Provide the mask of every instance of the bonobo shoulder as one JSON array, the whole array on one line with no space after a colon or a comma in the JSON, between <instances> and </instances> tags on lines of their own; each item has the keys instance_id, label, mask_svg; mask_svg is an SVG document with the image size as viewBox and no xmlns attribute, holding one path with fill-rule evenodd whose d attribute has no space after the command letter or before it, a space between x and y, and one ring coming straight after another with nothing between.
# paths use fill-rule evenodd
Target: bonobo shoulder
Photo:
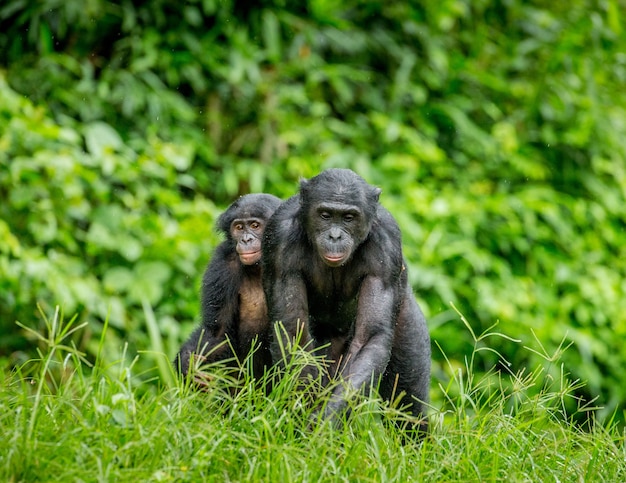
<instances>
[{"instance_id":1,"label":"bonobo shoulder","mask_svg":"<svg viewBox=\"0 0 626 483\"><path fill-rule=\"evenodd\" d=\"M393 247L401 251L401 231L399 226L395 219L388 210L381 205L379 205L370 231L370 238L376 243L382 244L387 247Z\"/></svg>"},{"instance_id":2,"label":"bonobo shoulder","mask_svg":"<svg viewBox=\"0 0 626 483\"><path fill-rule=\"evenodd\" d=\"M374 271L380 271L393 279L398 276L402 269L403 263L403 257L400 228L391 214L384 207L378 206L377 215L373 221L368 238L358 250L359 257L370 270L379 267Z\"/></svg>"},{"instance_id":3,"label":"bonobo shoulder","mask_svg":"<svg viewBox=\"0 0 626 483\"><path fill-rule=\"evenodd\" d=\"M289 198L282 203L274 213L273 219L278 220L282 220L295 217L298 213L300 208L300 195L294 195Z\"/></svg>"},{"instance_id":4,"label":"bonobo shoulder","mask_svg":"<svg viewBox=\"0 0 626 483\"><path fill-rule=\"evenodd\" d=\"M284 247L284 239L288 237L291 233L299 231L298 226L298 217L297 218L299 203L296 196L292 196L279 206L267 223L263 238L263 248L264 258L274 258L277 254L277 250L282 250Z\"/></svg>"},{"instance_id":5,"label":"bonobo shoulder","mask_svg":"<svg viewBox=\"0 0 626 483\"><path fill-rule=\"evenodd\" d=\"M281 204L270 219L267 226L265 239L274 245L275 238L287 235L291 233L300 231L300 226L298 214L300 207L299 194L291 197Z\"/></svg>"},{"instance_id":6,"label":"bonobo shoulder","mask_svg":"<svg viewBox=\"0 0 626 483\"><path fill-rule=\"evenodd\" d=\"M391 213L383 206L379 204L377 208L375 219L375 223L382 226L392 234L399 236L401 231L397 222Z\"/></svg>"}]
</instances>

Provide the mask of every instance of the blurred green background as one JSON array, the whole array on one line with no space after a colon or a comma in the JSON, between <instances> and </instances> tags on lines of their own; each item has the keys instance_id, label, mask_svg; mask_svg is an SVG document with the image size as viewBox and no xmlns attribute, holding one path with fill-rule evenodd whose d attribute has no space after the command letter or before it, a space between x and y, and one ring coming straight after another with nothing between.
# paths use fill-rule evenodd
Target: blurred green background
<instances>
[{"instance_id":1,"label":"blurred green background","mask_svg":"<svg viewBox=\"0 0 626 483\"><path fill-rule=\"evenodd\" d=\"M434 347L433 400L437 401L437 382L445 382L452 367L462 367L475 342L450 303L462 311L477 335L498 321L497 330L522 342L492 337L486 343L512 363L508 369L493 352L482 351L477 370L487 370L495 364L515 373L540 362L558 378L561 371L588 383L579 393L582 402L597 398L602 418L626 409L626 203L626 1L445 0L438 2L343 0L189 0L185 1L5 0L0 9L0 357L6 369L35 355L37 346L15 322L43 326L37 306L50 315L58 303L68 318L76 313L89 326L74 343L92 359L108 317L104 357L111 361L143 351L154 350L146 324L146 307L153 307L166 355L171 358L198 319L198 289L203 269L220 238L213 229L217 215L241 193L265 191L285 198L296 192L298 180L330 167L349 167L383 190L381 201L400 221L412 285L429 321L432 337L445 353ZM568 343L571 347L553 364L534 352L551 354ZM139 371L150 371L158 355L150 353L138 360Z\"/></svg>"}]
</instances>

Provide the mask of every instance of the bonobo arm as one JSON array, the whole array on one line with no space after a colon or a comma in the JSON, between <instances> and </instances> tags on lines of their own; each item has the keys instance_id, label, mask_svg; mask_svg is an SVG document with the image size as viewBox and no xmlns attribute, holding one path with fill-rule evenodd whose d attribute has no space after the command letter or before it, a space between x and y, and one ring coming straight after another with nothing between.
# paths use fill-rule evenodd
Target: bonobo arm
<instances>
[{"instance_id":1,"label":"bonobo arm","mask_svg":"<svg viewBox=\"0 0 626 483\"><path fill-rule=\"evenodd\" d=\"M325 416L332 417L343 410L346 404L345 393L346 385L354 389L358 390L372 383L376 383L385 370L390 358L393 341L393 334L395 295L394 287L386 286L379 277L369 276L363 280L360 290L355 327L354 336L345 357L345 362L341 370L341 375L344 383L337 386L329 403L326 408Z\"/></svg>"},{"instance_id":2,"label":"bonobo arm","mask_svg":"<svg viewBox=\"0 0 626 483\"><path fill-rule=\"evenodd\" d=\"M299 347L311 349L312 339L308 324L308 301L306 287L302 275L296 272L281 276L273 283L269 289L270 320L274 323L275 336L272 340L271 349L273 361L283 365L287 354L283 352L294 346L297 340ZM303 370L302 376L310 375L316 377L317 371L313 367Z\"/></svg>"},{"instance_id":3,"label":"bonobo arm","mask_svg":"<svg viewBox=\"0 0 626 483\"><path fill-rule=\"evenodd\" d=\"M297 339L300 347L311 346L313 341L309 327L309 315L307 290L302 270L305 263L310 263L306 258L308 254L304 231L299 221L300 200L299 196L293 196L283 203L268 222L263 240L263 285L268 306L269 318L272 328L276 332L272 334L271 350L273 362L284 366L286 355L281 347L285 349L293 345Z\"/></svg>"},{"instance_id":4,"label":"bonobo arm","mask_svg":"<svg viewBox=\"0 0 626 483\"><path fill-rule=\"evenodd\" d=\"M239 304L238 297L243 278L243 268L235 251L234 247L229 246L228 242L224 242L217 249L203 276L201 290L201 306L202 324L210 333L217 334L231 328L238 318Z\"/></svg>"},{"instance_id":5,"label":"bonobo arm","mask_svg":"<svg viewBox=\"0 0 626 483\"><path fill-rule=\"evenodd\" d=\"M182 346L175 360L175 365L181 374L186 375L189 369L190 359L192 354L203 363L208 363L229 358L234 355L227 341L227 334L232 331L238 317L238 291L241 284L241 266L233 247L224 241L216 250L203 276L201 292L201 304L202 320L200 325Z\"/></svg>"}]
</instances>

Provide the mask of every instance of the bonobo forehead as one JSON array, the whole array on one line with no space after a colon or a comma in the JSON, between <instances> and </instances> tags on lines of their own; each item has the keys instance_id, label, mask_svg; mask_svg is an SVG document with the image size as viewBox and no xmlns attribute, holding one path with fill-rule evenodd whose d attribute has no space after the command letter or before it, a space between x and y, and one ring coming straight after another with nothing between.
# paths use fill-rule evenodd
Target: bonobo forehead
<instances>
[{"instance_id":1,"label":"bonobo forehead","mask_svg":"<svg viewBox=\"0 0 626 483\"><path fill-rule=\"evenodd\" d=\"M319 212L326 211L330 212L351 213L358 214L362 212L359 206L351 203L334 202L330 201L330 202L321 201L320 203L316 204L313 208Z\"/></svg>"},{"instance_id":2,"label":"bonobo forehead","mask_svg":"<svg viewBox=\"0 0 626 483\"><path fill-rule=\"evenodd\" d=\"M305 180L301 182L300 190L303 201L306 206L310 207L314 204L325 203L356 207L361 207L368 211L374 210L378 201L380 189L368 184L364 179L349 169L328 169L309 180Z\"/></svg>"},{"instance_id":3,"label":"bonobo forehead","mask_svg":"<svg viewBox=\"0 0 626 483\"><path fill-rule=\"evenodd\" d=\"M232 207L236 209L235 218L255 218L266 219L270 217L276 209L280 203L280 199L268 194L249 194L241 197L233 203Z\"/></svg>"},{"instance_id":4,"label":"bonobo forehead","mask_svg":"<svg viewBox=\"0 0 626 483\"><path fill-rule=\"evenodd\" d=\"M266 194L248 194L241 197L231 204L227 210L218 218L218 228L224 232L228 231L233 221L237 219L258 219L264 221L268 220L281 203L280 199L272 195Z\"/></svg>"}]
</instances>

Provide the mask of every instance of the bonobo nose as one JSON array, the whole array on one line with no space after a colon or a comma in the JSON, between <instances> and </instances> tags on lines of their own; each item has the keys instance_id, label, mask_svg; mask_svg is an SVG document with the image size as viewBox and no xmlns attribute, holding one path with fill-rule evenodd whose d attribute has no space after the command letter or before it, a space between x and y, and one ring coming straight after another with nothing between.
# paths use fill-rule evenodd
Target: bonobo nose
<instances>
[{"instance_id":1,"label":"bonobo nose","mask_svg":"<svg viewBox=\"0 0 626 483\"><path fill-rule=\"evenodd\" d=\"M342 236L341 230L337 229L331 229L330 233L329 234L330 239L334 241L339 240L343 237Z\"/></svg>"}]
</instances>

